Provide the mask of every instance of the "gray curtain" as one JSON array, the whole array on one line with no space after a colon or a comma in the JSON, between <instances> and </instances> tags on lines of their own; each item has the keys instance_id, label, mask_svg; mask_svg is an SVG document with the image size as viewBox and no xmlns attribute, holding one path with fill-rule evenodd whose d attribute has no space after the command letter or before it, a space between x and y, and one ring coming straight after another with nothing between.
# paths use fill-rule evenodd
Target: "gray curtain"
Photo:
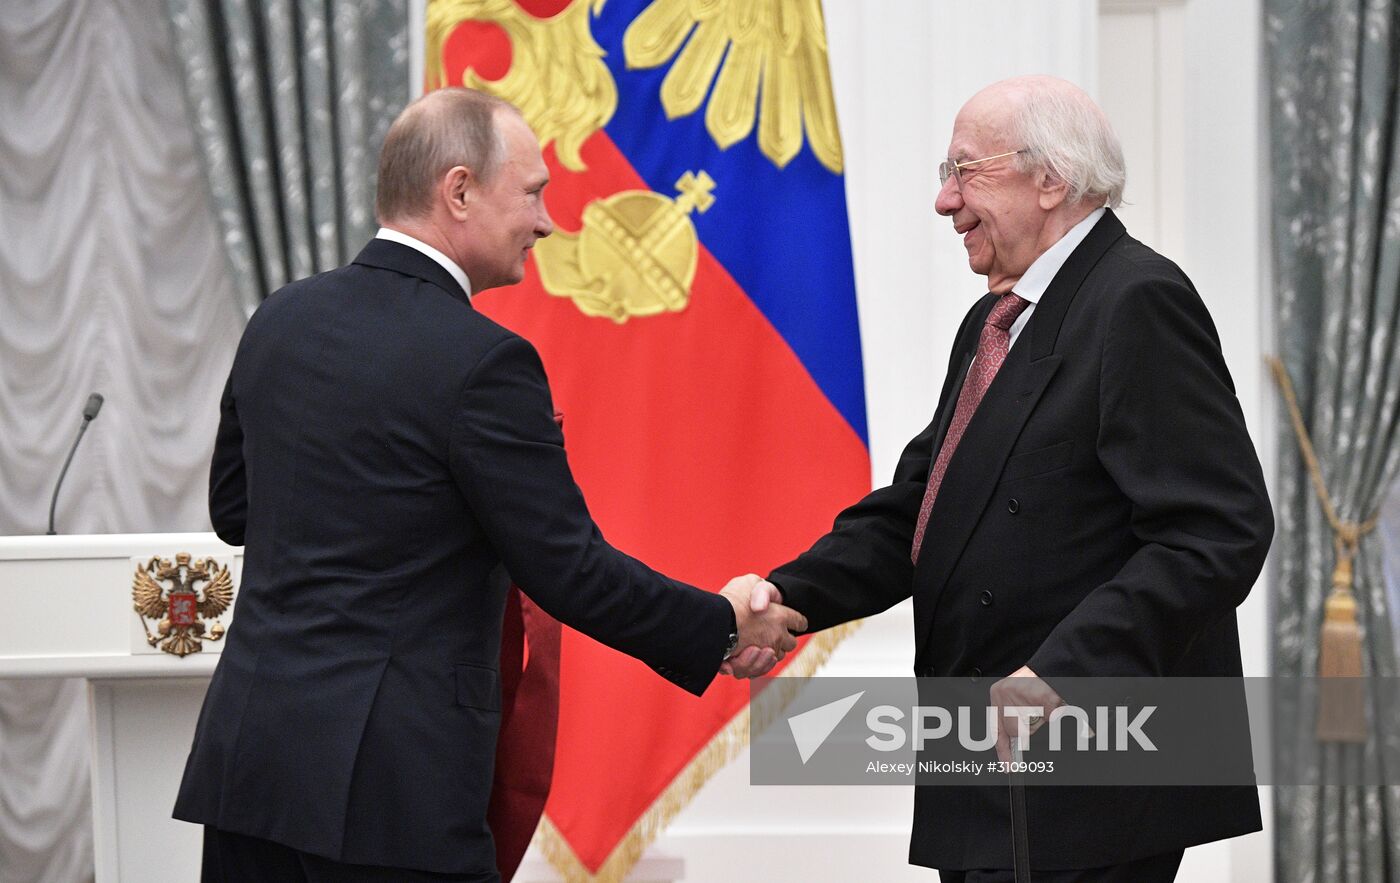
<instances>
[{"instance_id":1,"label":"gray curtain","mask_svg":"<svg viewBox=\"0 0 1400 883\"><path fill-rule=\"evenodd\" d=\"M1393 0L1265 0L1265 21L1273 171L1272 208L1278 351L1294 380L1326 481L1342 520L1360 522L1371 516L1385 497L1400 467L1397 411L1400 393L1400 121L1400 13ZM1400 787L1336 784L1364 769L1366 782L1398 781L1400 770L1382 769L1378 738L1393 757L1395 733L1376 735L1365 745L1320 745L1314 740L1315 708L1298 689L1280 697L1276 747L1284 764L1315 772L1328 787L1276 788L1277 876L1287 881L1390 881L1400 875ZM1275 672L1282 676L1312 676L1318 672L1319 630L1334 557L1331 533L1304 470L1291 430L1280 420L1279 528L1274 549L1279 574L1274 631ZM1397 676L1395 634L1383 576L1381 539L1373 534L1362 539L1355 578L1366 676Z\"/></svg>"},{"instance_id":2,"label":"gray curtain","mask_svg":"<svg viewBox=\"0 0 1400 883\"><path fill-rule=\"evenodd\" d=\"M60 534L208 530L207 475L220 391L243 323L203 183L160 0L6 0L0 23L0 535L43 534L50 496L90 390L105 394L105 405L73 462L55 515ZM88 759L87 692L83 682L70 680L0 680L0 883L77 883L91 878L93 865Z\"/></svg>"},{"instance_id":3,"label":"gray curtain","mask_svg":"<svg viewBox=\"0 0 1400 883\"><path fill-rule=\"evenodd\" d=\"M373 205L378 151L389 124L410 98L407 0L167 0L192 119L222 239L244 312L250 314L267 294L286 283L346 263L375 232Z\"/></svg>"},{"instance_id":4,"label":"gray curtain","mask_svg":"<svg viewBox=\"0 0 1400 883\"><path fill-rule=\"evenodd\" d=\"M0 26L0 534L42 534L50 493L90 390L104 392L107 402L72 465L56 514L61 534L207 530L207 473L220 393L245 317L266 293L284 281L341 263L373 234L374 159L388 123L409 98L406 0L294 2L259 0L4 0ZM0 683L0 883L71 883L91 879L93 856L89 803L87 697L82 681L19 680Z\"/></svg>"}]
</instances>

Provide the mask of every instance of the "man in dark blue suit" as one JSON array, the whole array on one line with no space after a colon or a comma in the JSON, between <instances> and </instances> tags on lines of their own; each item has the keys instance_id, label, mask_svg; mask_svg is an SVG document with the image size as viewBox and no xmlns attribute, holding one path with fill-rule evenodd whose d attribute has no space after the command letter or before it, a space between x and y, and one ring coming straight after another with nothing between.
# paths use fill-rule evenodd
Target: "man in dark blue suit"
<instances>
[{"instance_id":1,"label":"man in dark blue suit","mask_svg":"<svg viewBox=\"0 0 1400 883\"><path fill-rule=\"evenodd\" d=\"M719 596L673 581L609 546L593 522L569 469L542 365L531 344L471 309L471 293L520 281L530 247L554 229L541 196L549 176L536 139L514 107L479 93L455 88L432 93L408 108L392 126L381 154L377 213L384 228L351 265L288 285L268 299L247 324L224 394L211 474L210 516L221 539L246 548L236 616L205 700L174 815L205 826L205 881L497 881L492 838L486 819L500 710L498 661L503 607L510 578L559 620L645 662L684 690L701 694L729 654L746 647L746 671L763 669L791 649L806 620L786 607L751 613L752 575L732 581Z\"/></svg>"}]
</instances>

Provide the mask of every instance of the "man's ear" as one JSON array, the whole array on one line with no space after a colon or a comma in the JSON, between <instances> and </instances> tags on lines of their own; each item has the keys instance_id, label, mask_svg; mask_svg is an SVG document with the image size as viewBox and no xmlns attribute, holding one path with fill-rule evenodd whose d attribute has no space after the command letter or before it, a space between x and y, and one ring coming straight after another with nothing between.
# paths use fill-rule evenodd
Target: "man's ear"
<instances>
[{"instance_id":1,"label":"man's ear","mask_svg":"<svg viewBox=\"0 0 1400 883\"><path fill-rule=\"evenodd\" d=\"M456 220L461 221L467 218L471 204L474 200L476 180L471 170L464 166L457 165L448 170L439 181L439 197L446 206L450 215Z\"/></svg>"},{"instance_id":2,"label":"man's ear","mask_svg":"<svg viewBox=\"0 0 1400 883\"><path fill-rule=\"evenodd\" d=\"M1037 173L1037 185L1039 204L1043 211L1051 211L1060 206L1065 200L1068 194L1068 187L1067 182L1049 170L1044 169Z\"/></svg>"}]
</instances>

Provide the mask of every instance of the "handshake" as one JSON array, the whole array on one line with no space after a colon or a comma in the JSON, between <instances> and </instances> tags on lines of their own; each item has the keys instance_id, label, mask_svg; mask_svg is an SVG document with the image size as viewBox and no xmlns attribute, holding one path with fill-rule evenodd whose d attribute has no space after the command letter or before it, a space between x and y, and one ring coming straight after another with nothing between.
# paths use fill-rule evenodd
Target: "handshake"
<instances>
[{"instance_id":1,"label":"handshake","mask_svg":"<svg viewBox=\"0 0 1400 883\"><path fill-rule=\"evenodd\" d=\"M738 678L760 677L770 671L787 653L796 647L796 635L806 631L808 624L806 618L796 611L783 605L781 594L776 586L753 573L731 579L720 592L733 605L739 640L732 654L723 661L720 671Z\"/></svg>"}]
</instances>

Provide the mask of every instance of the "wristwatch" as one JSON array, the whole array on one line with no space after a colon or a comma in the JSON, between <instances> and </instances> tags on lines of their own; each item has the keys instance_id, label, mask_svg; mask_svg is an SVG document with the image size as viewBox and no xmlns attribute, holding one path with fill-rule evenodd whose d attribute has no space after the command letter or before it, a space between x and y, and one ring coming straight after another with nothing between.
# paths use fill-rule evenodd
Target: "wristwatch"
<instances>
[{"instance_id":1,"label":"wristwatch","mask_svg":"<svg viewBox=\"0 0 1400 883\"><path fill-rule=\"evenodd\" d=\"M739 640L739 633L735 630L729 634L727 647L721 661L728 660L734 653L737 648Z\"/></svg>"}]
</instances>

